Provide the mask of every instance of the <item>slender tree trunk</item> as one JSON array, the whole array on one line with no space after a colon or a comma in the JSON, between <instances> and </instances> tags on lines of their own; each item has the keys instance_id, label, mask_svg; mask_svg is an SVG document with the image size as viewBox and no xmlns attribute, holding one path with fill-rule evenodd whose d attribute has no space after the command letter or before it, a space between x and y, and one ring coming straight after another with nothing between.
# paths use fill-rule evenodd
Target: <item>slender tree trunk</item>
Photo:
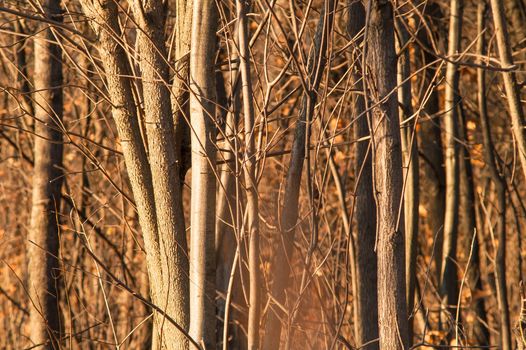
<instances>
[{"instance_id":1,"label":"slender tree trunk","mask_svg":"<svg viewBox=\"0 0 526 350\"><path fill-rule=\"evenodd\" d=\"M255 119L253 103L253 98L250 67L250 55L248 33L248 22L247 13L250 7L250 3L245 0L236 0L237 15L238 21L239 49L240 66L242 83L243 99L245 153L244 158L244 174L247 202L247 231L246 235L249 243L249 260L248 258L250 284L249 301L248 334L248 349L254 350L259 348L259 333L260 311L259 298L260 292L259 273L259 218L257 182L256 178Z\"/></svg>"},{"instance_id":2,"label":"slender tree trunk","mask_svg":"<svg viewBox=\"0 0 526 350\"><path fill-rule=\"evenodd\" d=\"M435 244L433 254L436 267L436 276L440 277L442 255L444 215L445 209L445 182L444 159L439 115L440 111L438 90L434 87L438 82L437 70L435 66L428 67L436 58L427 51L423 51L423 64L427 67L425 71L424 84L430 88L428 101L424 106L426 117L419 120L419 154L422 161L422 176L420 180L421 188L422 202L427 211L426 220L433 236ZM432 19L436 18L443 18L438 5L431 3L426 9L427 19L434 30L437 26ZM429 48L431 40L424 31L420 31L419 39Z\"/></svg>"},{"instance_id":3,"label":"slender tree trunk","mask_svg":"<svg viewBox=\"0 0 526 350\"><path fill-rule=\"evenodd\" d=\"M51 29L45 23L35 36L34 98L35 126L34 159L31 219L28 250L29 262L29 293L33 307L30 310L30 342L40 349L51 349L58 348L61 335L61 327L59 307L59 286L61 282L61 275L58 258L59 254L59 232L58 223L61 198L63 145L62 140L62 123L63 107L62 86L63 82L61 50L60 46L54 43L55 39ZM49 0L41 2L45 16L54 20L61 19L60 1Z\"/></svg>"},{"instance_id":4,"label":"slender tree trunk","mask_svg":"<svg viewBox=\"0 0 526 350\"><path fill-rule=\"evenodd\" d=\"M216 339L215 300L215 214L216 188L215 166L216 158L215 140L216 134L214 121L215 107L215 77L214 70L216 45L217 11L215 2L210 0L195 0L193 11L190 62L190 83L191 93L190 100L192 163L191 227L190 272L190 300L190 335L199 342L204 344L206 348L214 348Z\"/></svg>"},{"instance_id":5,"label":"slender tree trunk","mask_svg":"<svg viewBox=\"0 0 526 350\"><path fill-rule=\"evenodd\" d=\"M397 96L391 92L396 88L396 53L394 43L394 16L391 2L383 0L369 0L369 32L366 38L368 44L367 51L371 77L368 91L372 96L372 102L376 104L372 111L372 130L374 187L377 211L378 293L378 309L380 349L404 349L408 347L408 329L405 278L405 252L403 210L401 201L403 181L401 146L397 100Z\"/></svg>"},{"instance_id":6,"label":"slender tree trunk","mask_svg":"<svg viewBox=\"0 0 526 350\"><path fill-rule=\"evenodd\" d=\"M444 236L440 277L440 289L443 305L450 313L449 317L454 318L458 297L456 258L458 230L458 224L459 176L457 139L458 135L458 95L459 77L458 66L452 62L448 62L446 70L445 93L444 135L445 147L446 193L444 224ZM459 53L462 28L463 0L450 0L450 13L448 47L448 56L453 57ZM441 322L448 323L448 316L442 311Z\"/></svg>"},{"instance_id":7,"label":"slender tree trunk","mask_svg":"<svg viewBox=\"0 0 526 350\"><path fill-rule=\"evenodd\" d=\"M176 22L177 28L176 32L175 69L176 72L173 78L173 82L171 98L172 100L173 119L175 130L175 150L180 172L180 184L183 185L186 173L191 165L191 142L189 122L189 93L188 89L189 83L189 71L190 51L191 31L193 0L176 0Z\"/></svg>"},{"instance_id":8,"label":"slender tree trunk","mask_svg":"<svg viewBox=\"0 0 526 350\"><path fill-rule=\"evenodd\" d=\"M377 260L375 249L376 225L376 209L373 192L372 179L371 145L370 141L363 141L356 144L355 155L356 159L355 174L357 181L355 195L356 245L355 249L356 255L356 294L352 299L356 299L354 317L357 345L369 343L364 349L369 350L378 349L378 342L373 341L378 338L378 321L377 276L376 272ZM361 62L363 56L358 54L359 41L354 48L352 57L354 64L352 78L355 90L360 91L353 96L352 112L355 119L354 138L358 140L370 135L370 131L368 117L365 113L365 103L363 93L363 83ZM347 30L350 38L355 38L363 29L365 25L365 8L360 1L350 0L349 5L349 17Z\"/></svg>"},{"instance_id":9,"label":"slender tree trunk","mask_svg":"<svg viewBox=\"0 0 526 350\"><path fill-rule=\"evenodd\" d=\"M462 207L468 207L467 212L466 237L471 237L474 233L480 236L481 232L473 233L477 228L476 220L473 176L469 154L468 150L464 146L464 156L461 160L462 175L465 192L465 206L461 202ZM477 69L478 100L486 162L492 161L490 167L495 165L493 152L494 151L490 133L487 121L486 102L485 73L485 69ZM487 320L484 302L484 298L478 298L473 301L472 309L477 318L471 325L472 333L472 337L477 340L477 344L482 346L489 345L490 337L488 328L486 326ZM471 267L468 273L468 283L474 289L473 294L483 289L481 277L482 276L479 240L474 238ZM477 7L477 29L481 34L485 27L486 6L485 1L480 1ZM477 42L477 53L481 58L485 53L485 39L483 34ZM466 247L472 246L467 242L471 240L466 238ZM463 140L468 140L464 131ZM482 59L478 62L482 65Z\"/></svg>"},{"instance_id":10,"label":"slender tree trunk","mask_svg":"<svg viewBox=\"0 0 526 350\"><path fill-rule=\"evenodd\" d=\"M306 147L308 128L313 116L317 93L326 64L326 51L328 43L328 37L332 31L332 27L334 16L335 0L329 0L324 6L320 14L320 19L317 26L313 43L314 47L309 56L307 87L308 91L304 91L299 119L296 125L289 166L286 178L284 200L280 218L280 231L281 235L278 239L278 243L272 264L274 275L271 291L271 296L281 305L286 305L285 295L290 271L290 262L293 254L294 234L298 216L298 205L303 165L306 154ZM265 325L265 332L262 348L266 350L278 349L280 345L281 334L280 307L274 305L271 301Z\"/></svg>"},{"instance_id":11,"label":"slender tree trunk","mask_svg":"<svg viewBox=\"0 0 526 350\"><path fill-rule=\"evenodd\" d=\"M509 113L511 117L512 125L512 129L517 145L519 157L521 163L524 176L526 176L526 138L524 126L524 114L520 98L520 93L515 72L511 70L502 73L508 105ZM504 10L503 0L490 0L492 10L498 49L501 63L504 68L512 68L514 64L511 49Z\"/></svg>"},{"instance_id":12,"label":"slender tree trunk","mask_svg":"<svg viewBox=\"0 0 526 350\"><path fill-rule=\"evenodd\" d=\"M506 260L506 184L504 176L500 174L491 133L491 129L487 109L486 86L486 73L484 69L477 69L478 103L484 148L484 158L497 194L497 201L498 223L497 230L498 246L495 261L496 284L500 323L500 335L501 349L508 350L512 349L511 340L510 320L507 296L506 275L505 277L506 268L505 264ZM482 1L478 6L478 16L477 21L479 30L484 27L485 4ZM484 56L486 51L484 36L482 36L477 43L477 52L480 58Z\"/></svg>"},{"instance_id":13,"label":"slender tree trunk","mask_svg":"<svg viewBox=\"0 0 526 350\"><path fill-rule=\"evenodd\" d=\"M164 34L166 15L164 4L160 1L153 1L143 4L138 1L132 2L132 9L139 27L138 40L142 81L146 130L156 212L157 224L159 235L161 271L163 279L163 293L158 302L177 323L186 329L189 322L189 293L187 246L182 201L179 162L177 163L176 142L168 81L168 68ZM155 331L165 335L163 345L170 349L184 349L188 347L186 337L169 323L159 320Z\"/></svg>"},{"instance_id":14,"label":"slender tree trunk","mask_svg":"<svg viewBox=\"0 0 526 350\"><path fill-rule=\"evenodd\" d=\"M409 317L412 314L415 297L416 269L416 262L418 242L419 207L419 170L417 140L416 136L414 120L410 119L413 113L412 103L411 68L409 47L407 45L409 41L409 34L401 18L396 23L398 38L397 42L399 47L403 51L398 53L398 85L402 87L398 89L399 111L401 122L404 123L401 130L401 139L404 173L404 197L406 264L406 299L408 306ZM410 342L412 342L412 317L410 323Z\"/></svg>"}]
</instances>

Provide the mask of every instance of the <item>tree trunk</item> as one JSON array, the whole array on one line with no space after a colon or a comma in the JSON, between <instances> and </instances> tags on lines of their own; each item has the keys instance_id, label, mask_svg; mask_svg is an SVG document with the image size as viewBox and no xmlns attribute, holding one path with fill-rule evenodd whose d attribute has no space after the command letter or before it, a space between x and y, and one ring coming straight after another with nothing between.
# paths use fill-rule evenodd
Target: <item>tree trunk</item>
<instances>
[{"instance_id":1,"label":"tree trunk","mask_svg":"<svg viewBox=\"0 0 526 350\"><path fill-rule=\"evenodd\" d=\"M38 349L53 349L59 347L61 334L59 303L61 276L59 264L59 230L58 223L61 198L63 145L62 140L62 123L63 107L62 86L63 82L62 65L62 51L60 46L54 43L55 39L52 29L43 24L35 36L34 97L35 126L34 159L31 220L28 240L29 274L29 295L33 306L30 310L30 341ZM54 20L62 19L60 1L49 0L41 2L45 16Z\"/></svg>"},{"instance_id":2,"label":"tree trunk","mask_svg":"<svg viewBox=\"0 0 526 350\"><path fill-rule=\"evenodd\" d=\"M408 347L408 331L405 277L405 252L403 210L401 201L403 181L401 146L397 98L392 92L396 86L396 53L394 45L394 14L390 1L380 0L369 0L369 25L366 40L368 44L367 50L371 79L368 83L368 90L375 105L372 111L372 131L374 188L377 210L378 295L378 309L380 349L404 349Z\"/></svg>"},{"instance_id":3,"label":"tree trunk","mask_svg":"<svg viewBox=\"0 0 526 350\"><path fill-rule=\"evenodd\" d=\"M286 307L285 293L290 272L290 263L293 253L294 235L298 217L298 205L303 165L306 154L306 146L308 131L316 103L317 93L326 64L326 53L328 42L328 36L332 31L334 15L335 0L329 0L324 6L320 14L320 19L317 26L313 43L314 47L309 56L308 64L307 91L304 91L299 119L296 125L289 166L286 177L284 200L280 218L280 234L273 261L271 265L274 273L273 283L270 292L273 299ZM275 305L271 302L269 306L265 327L265 332L262 348L266 350L278 349L280 345L281 333L281 322L279 317L282 313L280 307Z\"/></svg>"},{"instance_id":4,"label":"tree trunk","mask_svg":"<svg viewBox=\"0 0 526 350\"><path fill-rule=\"evenodd\" d=\"M216 156L215 139L216 135L215 126L215 75L214 71L216 44L217 11L215 2L210 0L195 0L193 10L190 61L190 87L191 91L190 102L192 161L191 229L190 272L190 335L200 343L204 344L206 348L215 348L216 339L215 302L215 218L216 185L215 168Z\"/></svg>"},{"instance_id":5,"label":"tree trunk","mask_svg":"<svg viewBox=\"0 0 526 350\"><path fill-rule=\"evenodd\" d=\"M255 122L250 65L250 54L248 34L248 22L247 13L250 7L250 3L245 3L245 0L236 0L237 16L238 20L239 52L243 97L244 129L245 152L244 159L244 178L246 191L247 205L247 231L246 235L249 243L249 259L248 257L250 287L249 296L248 341L248 349L254 350L259 348L259 333L260 311L259 298L260 292L259 273L259 220L258 197L256 173Z\"/></svg>"},{"instance_id":6,"label":"tree trunk","mask_svg":"<svg viewBox=\"0 0 526 350\"><path fill-rule=\"evenodd\" d=\"M369 343L364 349L369 350L378 349L378 343L374 340L378 338L378 321L377 276L376 272L377 260L375 249L376 225L376 208L373 194L372 177L371 144L369 140L357 143L355 151L356 163L355 168L356 188L355 192L356 248L356 294L352 297L356 300L355 304L354 321L357 345ZM352 114L352 120L355 120L354 138L358 140L370 135L368 116L365 112L365 103L363 95L363 83L361 62L363 57L358 53L359 41L354 48L350 64L354 64L352 78L355 90L360 92L353 95ZM350 38L355 38L363 29L365 25L365 8L360 1L350 0L349 5L349 17L347 30Z\"/></svg>"},{"instance_id":7,"label":"tree trunk","mask_svg":"<svg viewBox=\"0 0 526 350\"><path fill-rule=\"evenodd\" d=\"M168 249L173 246L169 241L176 238L163 234L162 253L157 224L157 218L152 181L152 175L142 137L131 85L129 78L131 70L124 50L118 40L122 34L118 21L116 4L112 1L93 2L88 0L83 0L82 6L85 13L95 19L92 23L93 28L98 35L98 40L97 44L106 76L108 89L112 104L112 113L117 129L139 217L139 221L143 235L146 253L146 259L150 284L150 291L154 304L167 311L168 315L177 318L177 314L171 315L173 304L164 296L165 292L173 298L181 297L168 292L170 288L174 288L173 280L169 280L168 276L174 277L173 272L169 274L166 270L169 263L167 259L174 256L174 251ZM164 345L179 344L181 331L162 317L156 316L156 330L152 338L153 347ZM180 329L185 329L187 324L179 324ZM161 328L160 321L164 325L163 332L158 332ZM171 219L164 217L165 221Z\"/></svg>"},{"instance_id":8,"label":"tree trunk","mask_svg":"<svg viewBox=\"0 0 526 350\"><path fill-rule=\"evenodd\" d=\"M458 95L459 77L458 66L452 61L447 62L445 86L445 103L444 126L446 184L446 196L444 222L444 236L440 277L440 292L442 300L442 307L447 309L450 313L447 317L444 309L441 313L441 322L445 323L454 318L458 298L457 271L456 265L457 261L456 254L457 249L458 225L459 176L457 139L458 135ZM448 42L448 56L452 58L459 53L462 28L463 0L451 0L450 5L449 35Z\"/></svg>"},{"instance_id":9,"label":"tree trunk","mask_svg":"<svg viewBox=\"0 0 526 350\"><path fill-rule=\"evenodd\" d=\"M416 262L418 242L419 207L419 170L417 140L414 119L410 120L413 114L412 101L412 97L410 51L407 45L409 41L409 34L402 19L396 21L396 26L398 37L397 41L399 49L404 51L398 53L398 85L402 87L398 89L399 110L401 122L404 123L401 130L401 140L404 172L404 196L406 267L406 299L408 306L409 317L411 317L409 330L410 334L409 340L412 342L412 315L415 297L416 269Z\"/></svg>"},{"instance_id":10,"label":"tree trunk","mask_svg":"<svg viewBox=\"0 0 526 350\"><path fill-rule=\"evenodd\" d=\"M515 73L513 70L502 72L509 112L511 117L513 133L517 144L519 158L522 166L523 174L526 178L526 139L524 125L524 112L521 104L520 93ZM495 32L501 65L505 68L512 68L514 65L507 27L503 4L503 0L491 0L491 7L493 14Z\"/></svg>"},{"instance_id":11,"label":"tree trunk","mask_svg":"<svg viewBox=\"0 0 526 350\"><path fill-rule=\"evenodd\" d=\"M175 146L176 158L179 164L180 178L181 185L183 185L186 173L191 165L191 140L189 123L189 93L188 89L189 83L189 68L192 14L193 0L176 0L176 20L177 30L176 28L175 73L173 78L172 95L171 93L172 109L174 114L173 119L175 130Z\"/></svg>"},{"instance_id":12,"label":"tree trunk","mask_svg":"<svg viewBox=\"0 0 526 350\"><path fill-rule=\"evenodd\" d=\"M143 4L138 1L132 2L132 8L136 20L140 28L137 41L140 48L139 52L142 77L145 122L151 173L159 235L161 271L163 279L163 293L158 303L178 324L186 329L189 321L189 290L187 247L182 200L179 163L176 154L176 142L168 81L168 68L164 34L166 15L164 4L160 1L153 1ZM156 333L165 335L163 345L170 349L184 349L188 347L185 336L174 328L170 323L159 320L155 329Z\"/></svg>"},{"instance_id":13,"label":"tree trunk","mask_svg":"<svg viewBox=\"0 0 526 350\"><path fill-rule=\"evenodd\" d=\"M497 297L497 302L499 311L500 325L500 345L503 350L512 350L511 343L510 317L508 307L506 279L505 273L506 269L505 265L506 259L506 184L504 176L499 173L496 153L491 135L489 120L487 109L485 69L477 69L478 103L484 148L484 158L497 194L497 201L498 223L497 230L498 246L495 261L495 266ZM485 4L482 1L478 6L478 17L477 21L479 29L484 27ZM486 49L483 35L477 43L477 54L481 57L486 54Z\"/></svg>"},{"instance_id":14,"label":"tree trunk","mask_svg":"<svg viewBox=\"0 0 526 350\"><path fill-rule=\"evenodd\" d=\"M440 112L438 91L435 86L438 80L437 70L434 65L428 67L436 58L430 53L422 50L423 63L426 67L424 81L425 85L430 87L429 97L423 108L426 116L419 121L419 154L422 159L422 169L421 186L422 202L427 212L426 220L434 240L434 258L436 270L436 276L440 277L442 253L444 216L445 208L445 181L444 160L440 121L438 117ZM426 13L426 18L434 30L438 26L433 19L443 17L437 4L429 4ZM431 38L422 30L419 38L426 46L430 46Z\"/></svg>"}]
</instances>

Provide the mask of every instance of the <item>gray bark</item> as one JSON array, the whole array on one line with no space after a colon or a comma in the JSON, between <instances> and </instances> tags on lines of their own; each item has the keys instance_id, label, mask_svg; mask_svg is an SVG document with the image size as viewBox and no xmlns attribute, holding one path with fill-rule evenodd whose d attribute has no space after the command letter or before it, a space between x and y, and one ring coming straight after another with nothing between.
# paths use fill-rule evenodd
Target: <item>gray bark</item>
<instances>
[{"instance_id":1,"label":"gray bark","mask_svg":"<svg viewBox=\"0 0 526 350\"><path fill-rule=\"evenodd\" d=\"M132 3L132 9L139 27L137 42L139 46L140 64L142 79L146 133L148 141L148 149L159 237L160 261L163 280L163 293L157 301L178 324L186 329L189 322L189 293L187 246L182 201L180 171L176 151L176 142L168 81L168 68L164 34L166 15L164 4L160 1L151 1L144 3L137 0ZM188 347L185 335L175 329L170 323L158 320L155 330L159 335L166 334L162 345L170 349L184 349Z\"/></svg>"}]
</instances>

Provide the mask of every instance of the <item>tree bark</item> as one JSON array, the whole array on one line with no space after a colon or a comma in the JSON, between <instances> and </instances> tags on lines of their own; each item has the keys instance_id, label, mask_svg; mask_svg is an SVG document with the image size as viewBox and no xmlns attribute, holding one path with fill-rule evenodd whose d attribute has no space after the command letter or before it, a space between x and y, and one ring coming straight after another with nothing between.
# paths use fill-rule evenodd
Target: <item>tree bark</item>
<instances>
[{"instance_id":1,"label":"tree bark","mask_svg":"<svg viewBox=\"0 0 526 350\"><path fill-rule=\"evenodd\" d=\"M168 67L164 35L166 12L164 4L160 1L141 2L141 0L132 1L132 9L139 28L137 42L139 46L140 65L142 77L145 122L156 214L159 237L161 270L164 290L158 302L175 321L186 329L189 322L189 293L187 246L182 201L180 170L180 164L177 160L176 141L168 80ZM155 329L156 333L165 335L163 345L170 349L184 349L188 347L186 337L169 323L159 320Z\"/></svg>"},{"instance_id":2,"label":"tree bark","mask_svg":"<svg viewBox=\"0 0 526 350\"><path fill-rule=\"evenodd\" d=\"M190 335L200 343L204 344L206 348L214 348L216 340L215 299L215 219L216 183L215 170L216 156L215 139L216 135L215 126L215 77L214 70L216 45L217 11L215 2L210 0L195 0L193 10L190 60L190 115L191 121L192 171L191 222L190 277Z\"/></svg>"},{"instance_id":3,"label":"tree bark","mask_svg":"<svg viewBox=\"0 0 526 350\"><path fill-rule=\"evenodd\" d=\"M47 24L43 24L35 36L34 45L35 64L34 69L34 100L35 126L34 159L31 220L28 240L29 274L29 295L33 306L30 310L30 342L39 349L52 349L60 347L61 325L59 303L61 276L59 260L59 229L58 224L61 199L63 146L62 135L63 98L62 49L55 41L53 31ZM42 2L42 8L46 17L62 21L62 11L58 0L47 0Z\"/></svg>"},{"instance_id":4,"label":"tree bark","mask_svg":"<svg viewBox=\"0 0 526 350\"><path fill-rule=\"evenodd\" d=\"M369 343L364 349L369 350L378 349L378 342L373 341L378 338L378 319L377 276L376 272L377 264L377 258L375 250L376 224L376 209L373 192L372 178L371 145L370 141L362 141L357 143L355 150L356 163L355 168L355 176L357 180L355 194L356 248L356 294L352 297L356 300L355 304L354 321L357 345ZM355 90L360 91L353 96L352 109L354 124L354 138L358 140L365 137L370 136L370 130L368 116L365 112L365 102L363 94L363 70L361 66L362 56L358 54L359 42L355 46L352 57L354 64L352 75ZM350 0L349 5L349 17L347 29L350 38L355 38L364 28L366 15L364 5L359 1Z\"/></svg>"},{"instance_id":5,"label":"tree bark","mask_svg":"<svg viewBox=\"0 0 526 350\"><path fill-rule=\"evenodd\" d=\"M445 150L446 192L444 223L444 236L440 277L440 291L443 307L450 311L449 317L454 319L458 299L457 270L456 266L457 260L456 254L457 250L459 185L458 148L457 144L458 132L458 96L459 76L458 67L455 63L450 61L446 66L445 97L444 130ZM451 0L450 5L449 35L448 42L448 56L452 58L459 53L462 29L463 0ZM441 318L441 323L448 323L448 317L443 310Z\"/></svg>"},{"instance_id":6,"label":"tree bark","mask_svg":"<svg viewBox=\"0 0 526 350\"><path fill-rule=\"evenodd\" d=\"M112 105L112 113L117 129L139 217L139 221L143 234L152 301L164 310L173 318L178 318L177 314L171 315L173 304L167 303L166 296L181 297L168 292L170 288L174 288L173 280L167 279L174 274L166 272L169 262L166 260L173 256L169 248L174 246L168 242L176 237L164 235L161 243L157 223L157 217L151 170L142 137L131 85L129 78L131 70L124 50L120 41L121 34L115 2L108 0L97 2L86 0L81 2L84 12L94 20L90 23L98 36L97 45L106 76L107 83ZM181 332L173 325L161 317L156 316L156 326L152 341L154 347L166 345L179 344ZM183 323L179 326L184 329L188 326ZM170 309L165 308L169 305Z\"/></svg>"},{"instance_id":7,"label":"tree bark","mask_svg":"<svg viewBox=\"0 0 526 350\"><path fill-rule=\"evenodd\" d=\"M497 196L497 203L498 223L497 230L498 246L495 261L495 265L497 300L500 322L500 344L503 350L511 350L511 340L510 319L508 306L506 276L505 277L506 268L505 264L506 260L506 186L505 177L499 172L496 154L492 138L487 108L486 87L486 73L484 69L477 69L478 102L478 106L484 146L484 158L489 171L491 180L494 184ZM482 0L478 6L478 16L477 21L479 31L484 27L485 4ZM477 52L482 58L486 49L483 35L477 43ZM489 341L489 335L486 334L487 338Z\"/></svg>"},{"instance_id":8,"label":"tree bark","mask_svg":"<svg viewBox=\"0 0 526 350\"><path fill-rule=\"evenodd\" d=\"M378 293L379 343L381 349L404 349L408 347L408 329L405 278L405 252L403 210L401 201L403 181L401 143L400 136L397 97L393 92L396 86L396 53L394 45L394 16L391 2L384 0L369 0L369 21L367 41L368 45L367 52L371 79L368 83L368 91L374 104L372 111L373 174L374 178L373 184L377 209L377 221Z\"/></svg>"}]
</instances>

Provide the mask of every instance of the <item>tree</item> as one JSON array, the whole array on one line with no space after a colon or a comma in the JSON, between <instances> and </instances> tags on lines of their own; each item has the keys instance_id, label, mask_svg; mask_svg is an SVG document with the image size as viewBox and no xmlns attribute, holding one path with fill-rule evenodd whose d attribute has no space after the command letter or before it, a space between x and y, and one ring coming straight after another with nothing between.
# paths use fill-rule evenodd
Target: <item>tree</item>
<instances>
[{"instance_id":1,"label":"tree","mask_svg":"<svg viewBox=\"0 0 526 350\"><path fill-rule=\"evenodd\" d=\"M519 87L518 86L515 72L512 70L514 65L507 27L503 3L503 0L492 0L490 2L492 11L499 55L502 67L506 69L502 74L508 105L508 111L511 117L513 134L516 140L519 158L521 163L524 176L526 176L526 137L524 127L524 112L521 104Z\"/></svg>"},{"instance_id":2,"label":"tree","mask_svg":"<svg viewBox=\"0 0 526 350\"><path fill-rule=\"evenodd\" d=\"M506 274L506 181L499 171L496 154L492 137L487 107L486 75L484 69L477 69L477 82L478 92L477 96L478 108L482 132L484 148L484 158L489 171L491 180L495 187L497 198L497 212L498 216L497 231L498 245L495 260L495 266L497 297L497 302L499 310L500 326L500 341L502 349L507 350L512 348L511 341L510 319L508 305L508 297L505 272ZM480 2L478 9L477 23L479 29L484 27L486 7L485 2ZM484 36L477 41L477 52L481 57L485 54L486 46Z\"/></svg>"},{"instance_id":3,"label":"tree","mask_svg":"<svg viewBox=\"0 0 526 350\"><path fill-rule=\"evenodd\" d=\"M357 144L355 150L356 159L355 172L357 178L355 204L356 236L356 285L355 289L356 296L354 320L356 336L359 344L367 344L366 349L378 349L378 343L373 341L378 338L378 302L376 290L377 282L376 270L377 266L377 259L375 250L376 236L376 209L373 192L373 184L371 154L371 141L362 141ZM352 77L355 89L360 92L354 94L352 104L353 116L356 120L354 130L354 137L358 140L370 136L370 121L365 111L365 101L362 93L363 89L362 64L363 56L359 54L359 44L354 47L351 59L354 59L353 75ZM358 1L349 1L349 16L347 29L350 38L356 38L362 31L365 26L365 9L362 3Z\"/></svg>"},{"instance_id":4,"label":"tree","mask_svg":"<svg viewBox=\"0 0 526 350\"><path fill-rule=\"evenodd\" d=\"M63 146L62 141L62 123L63 109L62 86L63 82L62 63L62 50L55 37L54 30L47 24L42 23L35 38L34 99L35 132L37 136L34 143L34 160L31 220L28 240L29 272L29 293L33 307L30 310L30 338L32 345L38 348L52 349L59 346L62 332L59 303L61 280L59 256L59 227L61 199ZM41 3L46 18L61 19L62 11L58 0L48 0Z\"/></svg>"},{"instance_id":5,"label":"tree","mask_svg":"<svg viewBox=\"0 0 526 350\"><path fill-rule=\"evenodd\" d=\"M245 138L244 174L247 202L247 234L249 245L249 272L250 284L249 307L248 330L248 349L259 349L259 344L260 301L259 299L260 291L259 274L259 220L258 197L256 173L255 132L255 122L251 76L250 67L250 54L248 38L248 22L247 13L250 7L244 0L236 0L237 15L238 19L239 51L241 78L243 90L243 105Z\"/></svg>"},{"instance_id":6,"label":"tree","mask_svg":"<svg viewBox=\"0 0 526 350\"><path fill-rule=\"evenodd\" d=\"M463 0L450 0L450 13L448 47L448 55L452 60L447 63L446 69L445 92L444 136L445 144L446 197L444 221L444 236L440 277L440 291L443 302L443 307L449 309L451 317L456 314L455 310L457 305L458 295L456 259L458 231L459 169L458 163L459 159L457 142L458 134L458 95L459 77L458 66L454 63L455 57L459 52L462 29ZM441 321L445 323L448 320L443 314Z\"/></svg>"},{"instance_id":7,"label":"tree","mask_svg":"<svg viewBox=\"0 0 526 350\"><path fill-rule=\"evenodd\" d=\"M379 341L380 349L405 349L408 345L408 331L405 277L405 248L402 204L401 200L403 184L402 159L397 97L394 93L396 85L396 53L394 45L394 16L391 1L369 0L369 14L368 35L366 36L368 60L371 79L367 84L372 103L371 120L372 137L373 181L377 211L378 298Z\"/></svg>"},{"instance_id":8,"label":"tree","mask_svg":"<svg viewBox=\"0 0 526 350\"><path fill-rule=\"evenodd\" d=\"M179 288L184 291L187 273L184 264L185 255L176 252L183 247L177 245L176 239L184 239L180 235L181 218L171 216L176 210L178 203L169 202L177 199L175 193L181 186L175 186L163 193L158 189L154 191L153 185L161 186L167 185L165 181L177 181L179 176L169 179L170 169L162 168L168 164L174 165L173 150L166 150L168 141L163 134L173 127L173 122L167 123L167 111L157 110L152 111L152 122L164 125L165 129L156 131L156 124L150 126L153 139L149 141L153 151L162 149L164 153L154 160L152 167L156 172L155 183L152 177L152 172L143 141L129 77L131 70L122 43L118 41L121 34L116 5L113 1L93 2L87 0L82 2L84 12L93 19L92 26L98 36L97 47L103 63L112 104L112 114L117 128L130 181L136 204L145 245L151 297L154 304L159 305L177 324L168 321L162 316L156 313L153 340L154 347L178 348L187 348L187 340L181 337L187 327L188 303L187 294L177 294L170 291ZM165 89L164 85L157 86L151 81L145 92L164 94L165 98L158 96L161 100L156 101L152 98L148 103L150 108L155 109L154 103L162 103L165 109L170 105L169 95L155 89ZM153 61L149 61L143 68L150 71L150 79L157 78L155 70L147 64ZM156 203L156 198L168 207L162 208L158 218L156 207L162 203ZM156 48L145 46L149 49L150 59L156 58ZM166 231L160 231L159 221L163 227Z\"/></svg>"},{"instance_id":9,"label":"tree","mask_svg":"<svg viewBox=\"0 0 526 350\"><path fill-rule=\"evenodd\" d=\"M397 81L400 88L398 89L399 113L402 125L401 134L401 141L403 158L404 176L404 192L403 199L404 207L406 261L406 287L408 311L411 317L415 299L416 269L416 264L418 241L419 211L419 168L417 136L415 128L416 123L413 118L411 74L411 60L409 46L409 34L403 19L395 20L395 26L397 35L398 57L398 70ZM412 334L412 327L410 326L410 334Z\"/></svg>"},{"instance_id":10,"label":"tree","mask_svg":"<svg viewBox=\"0 0 526 350\"><path fill-rule=\"evenodd\" d=\"M215 105L215 77L214 70L216 43L217 11L215 2L210 0L195 0L193 10L190 61L190 112L192 160L191 233L190 262L190 335L200 343L204 343L206 348L211 348L215 346L215 324L215 221L216 179L215 170L216 156L215 139L216 133L214 121Z\"/></svg>"}]
</instances>

